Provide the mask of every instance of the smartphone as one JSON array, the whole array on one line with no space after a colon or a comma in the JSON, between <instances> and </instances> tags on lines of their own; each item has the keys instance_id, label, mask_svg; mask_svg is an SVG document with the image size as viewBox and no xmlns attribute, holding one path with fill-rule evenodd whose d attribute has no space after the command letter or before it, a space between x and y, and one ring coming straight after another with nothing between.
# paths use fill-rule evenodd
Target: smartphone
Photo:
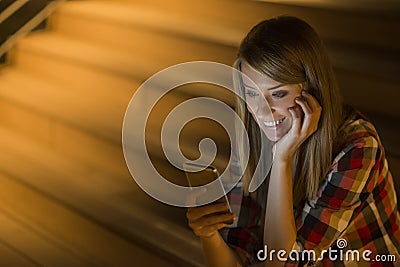
<instances>
[{"instance_id":1,"label":"smartphone","mask_svg":"<svg viewBox=\"0 0 400 267\"><path fill-rule=\"evenodd\" d=\"M217 170L214 166L210 165L205 165L189 163L184 163L184 168L188 182L190 187L195 187L205 185L217 180L220 181L216 184L219 185L206 192L211 193L219 194L223 193L223 196L219 199L211 203L224 202L227 204L230 214L232 212L227 196L222 183L219 178L219 174ZM202 199L202 196L200 195L196 198L199 203ZM233 220L224 222L228 224L232 224Z\"/></svg>"}]
</instances>

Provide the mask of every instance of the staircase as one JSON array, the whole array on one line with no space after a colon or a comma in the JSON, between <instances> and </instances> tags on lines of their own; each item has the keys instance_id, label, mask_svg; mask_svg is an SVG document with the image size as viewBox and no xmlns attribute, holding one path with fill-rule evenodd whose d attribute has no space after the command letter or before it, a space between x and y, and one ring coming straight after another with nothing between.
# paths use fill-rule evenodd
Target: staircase
<instances>
[{"instance_id":1,"label":"staircase","mask_svg":"<svg viewBox=\"0 0 400 267\"><path fill-rule=\"evenodd\" d=\"M231 65L235 58L237 47L247 31L257 22L268 17L284 14L292 14L305 19L313 25L327 44L346 102L352 104L368 115L376 124L386 147L391 169L398 185L400 177L400 147L397 141L400 132L398 96L400 61L400 35L400 19L388 11L342 10L238 0L208 0L191 2L183 0L87 1L66 1L47 21L47 30L30 34L9 52L10 63L0 69L0 147L2 151L0 155L0 216L5 226L0 228L0 250L10 262L21 261L17 265L72 266L204 266L198 241L186 225L185 209L167 206L147 196L135 183L127 170L121 148L121 131L124 114L130 99L142 82L155 73L174 64L196 60L209 60ZM232 105L232 99L205 85L179 89L160 103L159 117L150 122L150 139L156 144L151 148L153 161L166 176L182 181L184 174L168 166L157 145L162 118L177 104L189 98L201 95L213 96ZM216 139L224 146L228 143L221 137L221 129L214 127ZM186 134L200 139L198 125ZM17 238L10 233L20 233Z\"/></svg>"}]
</instances>

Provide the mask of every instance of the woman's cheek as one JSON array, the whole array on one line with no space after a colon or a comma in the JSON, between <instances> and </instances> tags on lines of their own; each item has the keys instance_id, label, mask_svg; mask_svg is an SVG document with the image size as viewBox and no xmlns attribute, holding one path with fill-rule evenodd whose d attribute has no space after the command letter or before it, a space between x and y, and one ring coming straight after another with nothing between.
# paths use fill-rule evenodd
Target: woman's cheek
<instances>
[{"instance_id":1,"label":"woman's cheek","mask_svg":"<svg viewBox=\"0 0 400 267\"><path fill-rule=\"evenodd\" d=\"M296 96L291 96L293 97L287 97L286 99L282 99L279 104L279 107L286 112L290 112L288 110L290 107L294 107L296 105L295 100Z\"/></svg>"},{"instance_id":2,"label":"woman's cheek","mask_svg":"<svg viewBox=\"0 0 400 267\"><path fill-rule=\"evenodd\" d=\"M301 93L291 96L290 101L289 100L286 104L286 109L288 109L292 107L294 107L298 104L295 101L295 100L297 97L301 97Z\"/></svg>"}]
</instances>

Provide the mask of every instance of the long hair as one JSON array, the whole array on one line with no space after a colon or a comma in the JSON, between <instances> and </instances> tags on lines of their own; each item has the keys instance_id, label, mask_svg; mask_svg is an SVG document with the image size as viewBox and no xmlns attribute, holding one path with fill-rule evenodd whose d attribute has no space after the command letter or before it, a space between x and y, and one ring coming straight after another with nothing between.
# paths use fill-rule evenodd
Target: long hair
<instances>
[{"instance_id":1,"label":"long hair","mask_svg":"<svg viewBox=\"0 0 400 267\"><path fill-rule=\"evenodd\" d=\"M241 43L238 54L238 66L243 59L255 69L280 83L288 84L305 83L305 90L315 97L322 107L322 111L317 131L310 136L299 148L295 156L295 181L293 191L295 205L306 199L310 200L316 196L318 188L324 179L332 162L336 135L343 119L342 103L338 87L330 61L323 43L312 27L302 20L295 17L282 16L263 21L253 27ZM247 110L245 101L238 100L236 109L245 124L250 138L250 146L253 150L248 167L243 178L245 186L249 183L249 174L253 171L260 155L258 148L260 141L259 127ZM244 90L242 85L240 90Z\"/></svg>"}]
</instances>

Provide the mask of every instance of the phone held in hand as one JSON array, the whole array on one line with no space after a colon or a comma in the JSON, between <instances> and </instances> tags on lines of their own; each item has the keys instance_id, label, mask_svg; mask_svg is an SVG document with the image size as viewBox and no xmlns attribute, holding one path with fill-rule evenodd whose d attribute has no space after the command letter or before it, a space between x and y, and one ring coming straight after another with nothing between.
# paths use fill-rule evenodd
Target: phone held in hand
<instances>
[{"instance_id":1,"label":"phone held in hand","mask_svg":"<svg viewBox=\"0 0 400 267\"><path fill-rule=\"evenodd\" d=\"M189 163L184 163L183 167L185 171L188 182L190 187L196 187L208 184L214 181L214 180L218 180L217 185L212 187L211 190L207 190L207 194L224 194L221 198L213 202L209 203L210 204L220 202L225 202L229 209L226 213L230 212L231 214L232 212L225 190L221 181L219 177L219 173L215 167L211 165L205 165ZM197 203L202 203L204 199L201 195L196 196ZM227 221L226 224L232 224L234 221Z\"/></svg>"}]
</instances>

